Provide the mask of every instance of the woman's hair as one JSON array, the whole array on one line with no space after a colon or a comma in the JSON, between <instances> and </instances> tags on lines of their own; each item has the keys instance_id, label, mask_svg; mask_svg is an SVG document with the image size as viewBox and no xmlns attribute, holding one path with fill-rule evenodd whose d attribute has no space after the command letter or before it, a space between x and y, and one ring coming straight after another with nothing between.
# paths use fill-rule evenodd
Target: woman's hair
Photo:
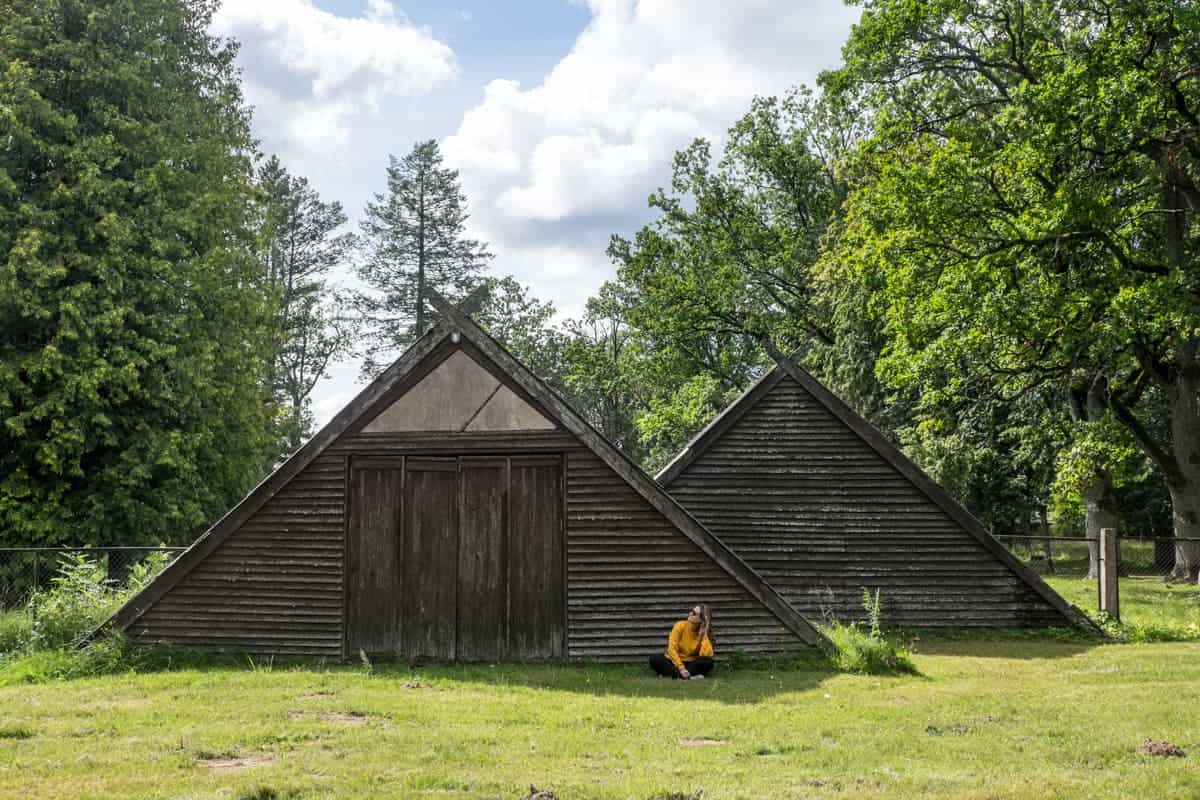
<instances>
[{"instance_id":1,"label":"woman's hair","mask_svg":"<svg viewBox=\"0 0 1200 800\"><path fill-rule=\"evenodd\" d=\"M712 624L710 608L705 604L697 604L693 607L701 609L701 623L700 630L703 635L707 635L711 641Z\"/></svg>"}]
</instances>

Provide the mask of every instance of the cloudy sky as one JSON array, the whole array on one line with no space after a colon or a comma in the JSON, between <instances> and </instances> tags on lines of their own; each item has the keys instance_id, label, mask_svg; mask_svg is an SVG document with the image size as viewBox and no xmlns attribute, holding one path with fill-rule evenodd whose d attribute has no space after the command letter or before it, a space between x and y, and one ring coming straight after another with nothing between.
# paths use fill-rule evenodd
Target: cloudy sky
<instances>
[{"instance_id":1,"label":"cloudy sky","mask_svg":"<svg viewBox=\"0 0 1200 800\"><path fill-rule=\"evenodd\" d=\"M459 169L471 212L471 234L491 243L496 274L513 274L567 316L577 316L588 296L615 271L603 253L611 233L631 234L650 218L645 198L668 179L671 155L699 136L719 143L726 128L747 110L751 97L779 93L838 63L840 49L858 12L835 0L523 0L511 3L439 0L228 0L213 22L213 32L241 41L240 64L262 150L279 155L293 173L307 177L325 200L338 199L355 222L370 196L383 190L388 154L403 155L419 140L438 138L448 163ZM314 412L322 425L357 392L357 364L341 364L314 394Z\"/></svg>"}]
</instances>

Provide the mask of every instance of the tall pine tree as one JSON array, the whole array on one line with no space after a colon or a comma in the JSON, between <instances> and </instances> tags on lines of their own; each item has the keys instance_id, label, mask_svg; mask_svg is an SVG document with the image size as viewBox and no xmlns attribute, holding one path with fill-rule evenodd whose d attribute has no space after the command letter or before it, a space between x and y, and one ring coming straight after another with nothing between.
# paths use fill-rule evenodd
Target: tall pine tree
<instances>
[{"instance_id":1,"label":"tall pine tree","mask_svg":"<svg viewBox=\"0 0 1200 800\"><path fill-rule=\"evenodd\" d=\"M465 237L466 199L461 190L457 171L443 167L441 152L435 140L418 143L404 159L391 158L387 173L387 193L375 195L375 202L368 203L361 227L365 254L357 273L370 290L355 292L352 303L360 326L356 334L365 377L373 377L386 367L396 353L420 335L428 327L427 290L431 288L451 299L463 296L481 279L482 272L492 256L484 243Z\"/></svg>"},{"instance_id":2,"label":"tall pine tree","mask_svg":"<svg viewBox=\"0 0 1200 800\"><path fill-rule=\"evenodd\" d=\"M234 65L235 48L206 34L216 0L8 0L0 17L0 542L8 544L115 543L186 540L259 478L271 410L264 387L269 307L254 257L250 223L252 141Z\"/></svg>"},{"instance_id":3,"label":"tall pine tree","mask_svg":"<svg viewBox=\"0 0 1200 800\"><path fill-rule=\"evenodd\" d=\"M305 178L290 175L276 156L269 158L259 170L261 256L265 283L273 294L276 312L269 382L280 410L280 450L272 457L295 451L312 432L313 422L310 396L318 381L327 374L328 364L346 350L349 338L335 297L327 282L328 272L347 261L355 240L352 234L336 232L348 220L339 202L323 202Z\"/></svg>"}]
</instances>

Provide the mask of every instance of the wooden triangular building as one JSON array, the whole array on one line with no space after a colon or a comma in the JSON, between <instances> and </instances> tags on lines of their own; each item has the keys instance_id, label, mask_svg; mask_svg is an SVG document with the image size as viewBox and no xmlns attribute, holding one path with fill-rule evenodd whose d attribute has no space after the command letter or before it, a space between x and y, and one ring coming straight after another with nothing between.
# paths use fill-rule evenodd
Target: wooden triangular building
<instances>
[{"instance_id":1,"label":"wooden triangular building","mask_svg":"<svg viewBox=\"0 0 1200 800\"><path fill-rule=\"evenodd\" d=\"M320 431L107 622L136 639L222 650L351 658L361 651L415 658L475 660L538 659L640 660L663 649L670 625L698 601L713 606L721 650L766 654L827 647L829 642L767 583L461 311L437 300L442 319Z\"/></svg>"},{"instance_id":2,"label":"wooden triangular building","mask_svg":"<svg viewBox=\"0 0 1200 800\"><path fill-rule=\"evenodd\" d=\"M862 589L879 590L886 624L921 627L1092 625L1086 618L1022 564L971 515L865 420L789 358L774 352L777 365L713 421L657 476L657 480L689 511L809 619L863 617Z\"/></svg>"}]
</instances>

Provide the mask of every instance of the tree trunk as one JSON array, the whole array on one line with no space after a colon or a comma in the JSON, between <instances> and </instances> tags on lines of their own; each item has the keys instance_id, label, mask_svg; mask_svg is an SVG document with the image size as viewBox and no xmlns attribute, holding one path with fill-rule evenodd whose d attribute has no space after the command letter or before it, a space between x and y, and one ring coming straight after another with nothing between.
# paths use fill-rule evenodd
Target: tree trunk
<instances>
[{"instance_id":1,"label":"tree trunk","mask_svg":"<svg viewBox=\"0 0 1200 800\"><path fill-rule=\"evenodd\" d=\"M1167 481L1172 503L1174 536L1178 539L1200 539L1200 409L1197 398L1200 387L1200 369L1196 362L1197 346L1191 342L1180 347L1176 355L1177 376L1170 390L1172 441L1177 474L1169 476ZM1175 564L1170 578L1182 580L1196 579L1200 566L1200 541L1176 541Z\"/></svg>"},{"instance_id":2,"label":"tree trunk","mask_svg":"<svg viewBox=\"0 0 1200 800\"><path fill-rule=\"evenodd\" d=\"M1088 578L1095 579L1099 573L1099 535L1102 528L1117 529L1119 516L1115 499L1112 493L1111 478L1107 470L1099 469L1094 474L1094 480L1080 492L1085 505L1086 519L1085 525L1089 551L1089 567Z\"/></svg>"}]
</instances>

